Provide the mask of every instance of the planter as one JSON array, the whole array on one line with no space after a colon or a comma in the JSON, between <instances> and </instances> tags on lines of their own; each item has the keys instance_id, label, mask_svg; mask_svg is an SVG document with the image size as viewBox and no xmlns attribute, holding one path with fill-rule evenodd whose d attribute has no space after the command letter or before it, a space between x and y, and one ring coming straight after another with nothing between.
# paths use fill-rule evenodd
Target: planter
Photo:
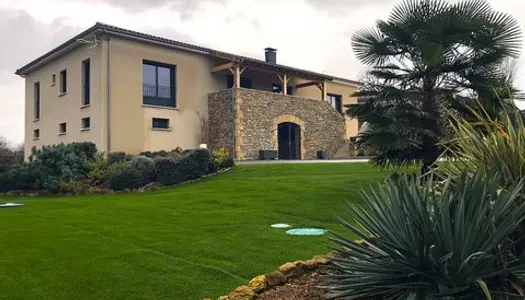
<instances>
[{"instance_id":1,"label":"planter","mask_svg":"<svg viewBox=\"0 0 525 300\"><path fill-rule=\"evenodd\" d=\"M277 159L278 155L277 151L275 150L260 150L259 153L259 159L262 160L273 160Z\"/></svg>"}]
</instances>

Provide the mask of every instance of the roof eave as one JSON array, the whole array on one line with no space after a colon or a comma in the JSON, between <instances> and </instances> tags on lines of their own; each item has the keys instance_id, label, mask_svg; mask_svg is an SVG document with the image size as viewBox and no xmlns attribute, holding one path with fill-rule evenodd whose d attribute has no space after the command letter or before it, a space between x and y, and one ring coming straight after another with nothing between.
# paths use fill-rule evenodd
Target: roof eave
<instances>
[{"instance_id":1,"label":"roof eave","mask_svg":"<svg viewBox=\"0 0 525 300\"><path fill-rule=\"evenodd\" d=\"M23 77L27 75L32 71L37 68L51 60L52 60L70 51L79 45L77 40L97 32L100 29L98 24L96 24L63 43L57 47L50 51L44 54L27 64L16 70L15 74Z\"/></svg>"}]
</instances>

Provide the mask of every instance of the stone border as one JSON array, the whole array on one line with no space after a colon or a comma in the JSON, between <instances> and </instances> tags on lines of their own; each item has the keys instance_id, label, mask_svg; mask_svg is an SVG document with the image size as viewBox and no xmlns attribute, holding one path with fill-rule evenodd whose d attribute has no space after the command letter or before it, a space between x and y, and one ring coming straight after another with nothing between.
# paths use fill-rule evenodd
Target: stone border
<instances>
[{"instance_id":1,"label":"stone border","mask_svg":"<svg viewBox=\"0 0 525 300\"><path fill-rule=\"evenodd\" d=\"M330 252L328 255L316 255L311 259L304 261L299 261L289 262L282 265L275 271L262 275L257 276L251 279L248 285L243 285L236 288L229 294L218 298L217 300L254 300L258 298L258 295L265 291L275 287L283 285L290 280L311 272L319 268L320 266L330 264L332 259L331 258L334 252ZM205 298L202 300L213 300L210 298Z\"/></svg>"}]
</instances>

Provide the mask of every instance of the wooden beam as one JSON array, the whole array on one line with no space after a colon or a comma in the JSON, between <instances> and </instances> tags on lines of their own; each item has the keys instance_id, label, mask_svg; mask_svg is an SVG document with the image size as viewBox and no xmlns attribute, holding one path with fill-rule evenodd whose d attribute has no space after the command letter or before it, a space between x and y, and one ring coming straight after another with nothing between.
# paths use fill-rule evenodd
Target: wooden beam
<instances>
[{"instance_id":1,"label":"wooden beam","mask_svg":"<svg viewBox=\"0 0 525 300\"><path fill-rule=\"evenodd\" d=\"M242 68L240 71L241 76L242 74L246 69L246 67Z\"/></svg>"},{"instance_id":2,"label":"wooden beam","mask_svg":"<svg viewBox=\"0 0 525 300\"><path fill-rule=\"evenodd\" d=\"M313 81L304 83L300 84L297 84L296 87L297 89L300 88L312 86L317 85L319 85L319 82L317 81Z\"/></svg>"},{"instance_id":3,"label":"wooden beam","mask_svg":"<svg viewBox=\"0 0 525 300\"><path fill-rule=\"evenodd\" d=\"M283 83L283 79L280 74L277 74L278 77L281 83Z\"/></svg>"},{"instance_id":4,"label":"wooden beam","mask_svg":"<svg viewBox=\"0 0 525 300\"><path fill-rule=\"evenodd\" d=\"M212 66L211 72L213 73L228 69L229 69L235 66L236 65L232 62L230 62L221 65L217 65L213 67Z\"/></svg>"}]
</instances>

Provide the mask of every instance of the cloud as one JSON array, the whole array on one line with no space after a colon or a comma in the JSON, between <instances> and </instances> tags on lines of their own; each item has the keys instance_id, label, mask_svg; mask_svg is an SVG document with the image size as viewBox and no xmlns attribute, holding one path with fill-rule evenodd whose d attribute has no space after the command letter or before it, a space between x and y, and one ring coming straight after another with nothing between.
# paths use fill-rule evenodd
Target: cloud
<instances>
[{"instance_id":1,"label":"cloud","mask_svg":"<svg viewBox=\"0 0 525 300\"><path fill-rule=\"evenodd\" d=\"M0 135L15 143L19 143L23 141L24 119L24 80L14 74L16 69L27 63L68 39L80 29L64 25L59 18L48 24L43 23L34 19L27 13L23 11L6 9L0 8L0 35L3 41L0 50Z\"/></svg>"}]
</instances>

